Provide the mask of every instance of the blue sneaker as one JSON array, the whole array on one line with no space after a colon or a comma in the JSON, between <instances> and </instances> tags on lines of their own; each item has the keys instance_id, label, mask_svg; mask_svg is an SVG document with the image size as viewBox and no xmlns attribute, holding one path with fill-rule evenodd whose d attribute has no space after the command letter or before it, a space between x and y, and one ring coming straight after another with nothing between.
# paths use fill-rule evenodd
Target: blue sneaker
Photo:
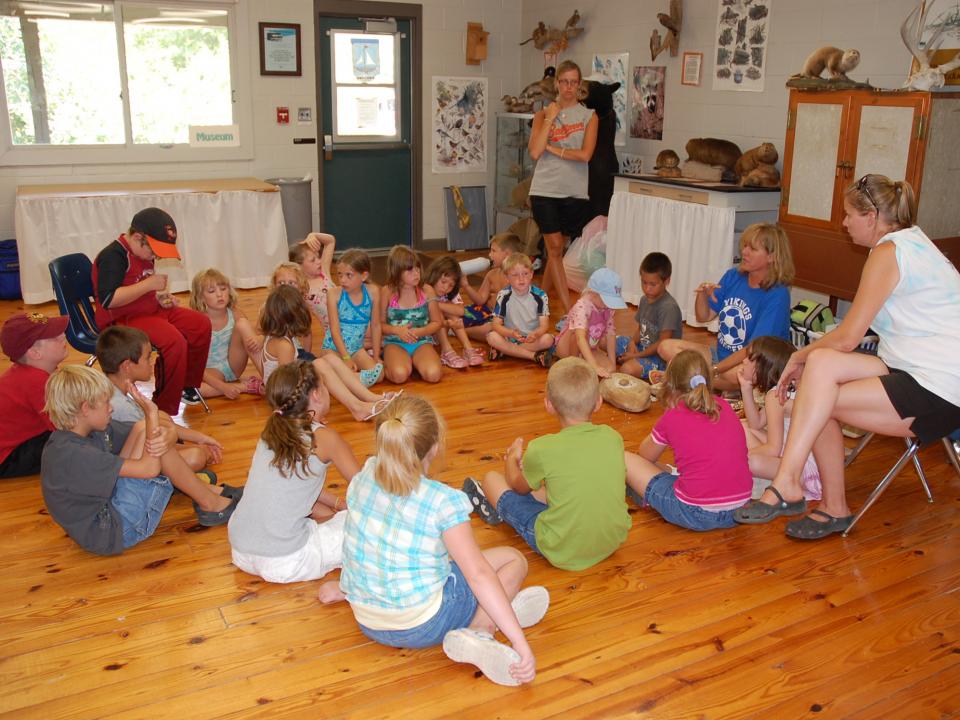
<instances>
[{"instance_id":1,"label":"blue sneaker","mask_svg":"<svg viewBox=\"0 0 960 720\"><path fill-rule=\"evenodd\" d=\"M377 363L373 368L361 370L359 374L361 382L364 386L368 388L378 383L382 379L384 368L382 363Z\"/></svg>"},{"instance_id":2,"label":"blue sneaker","mask_svg":"<svg viewBox=\"0 0 960 720\"><path fill-rule=\"evenodd\" d=\"M555 328L558 333L562 331L565 327L567 322L567 315L565 315L559 319L555 326Z\"/></svg>"}]
</instances>

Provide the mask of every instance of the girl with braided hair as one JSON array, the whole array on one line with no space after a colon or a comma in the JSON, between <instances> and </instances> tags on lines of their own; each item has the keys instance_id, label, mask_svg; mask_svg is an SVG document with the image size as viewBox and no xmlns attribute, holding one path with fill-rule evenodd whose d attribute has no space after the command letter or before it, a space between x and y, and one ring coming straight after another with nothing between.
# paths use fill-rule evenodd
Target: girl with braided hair
<instances>
[{"instance_id":1,"label":"girl with braided hair","mask_svg":"<svg viewBox=\"0 0 960 720\"><path fill-rule=\"evenodd\" d=\"M250 499L239 504L228 527L233 564L242 570L271 582L285 583L317 579L341 565L343 533L346 516L344 500L323 489L329 464L333 463L344 479L349 480L361 469L351 449L336 431L320 422L329 409L329 394L313 364L307 361L295 361L275 369L267 381L265 394L272 411L267 420L254 454L245 489Z\"/></svg>"}]
</instances>

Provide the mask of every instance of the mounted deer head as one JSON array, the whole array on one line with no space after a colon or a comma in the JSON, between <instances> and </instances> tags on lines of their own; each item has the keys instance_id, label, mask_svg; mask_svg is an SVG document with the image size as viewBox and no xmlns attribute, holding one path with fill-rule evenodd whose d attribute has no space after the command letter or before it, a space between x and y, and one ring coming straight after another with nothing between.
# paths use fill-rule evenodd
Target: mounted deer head
<instances>
[{"instance_id":1,"label":"mounted deer head","mask_svg":"<svg viewBox=\"0 0 960 720\"><path fill-rule=\"evenodd\" d=\"M943 87L945 83L945 75L955 68L960 67L960 50L951 60L936 67L930 67L931 59L943 40L942 35L945 26L941 23L933 33L923 49L920 48L923 32L926 25L926 19L929 3L922 2L907 17L901 27L900 32L904 43L916 60L919 68L909 76L903 87L914 90L928 90Z\"/></svg>"}]
</instances>

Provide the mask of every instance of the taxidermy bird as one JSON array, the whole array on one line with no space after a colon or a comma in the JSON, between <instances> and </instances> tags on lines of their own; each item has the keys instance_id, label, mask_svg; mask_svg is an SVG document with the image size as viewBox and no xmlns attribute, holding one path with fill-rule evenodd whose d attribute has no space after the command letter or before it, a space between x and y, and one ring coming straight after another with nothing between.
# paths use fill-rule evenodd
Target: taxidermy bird
<instances>
[{"instance_id":1,"label":"taxidermy bird","mask_svg":"<svg viewBox=\"0 0 960 720\"><path fill-rule=\"evenodd\" d=\"M658 13L657 17L661 25L668 31L662 41L658 30L654 30L650 38L651 59L655 60L662 51L669 48L671 56L677 56L679 44L679 35L682 25L682 0L670 0L670 14Z\"/></svg>"},{"instance_id":2,"label":"taxidermy bird","mask_svg":"<svg viewBox=\"0 0 960 720\"><path fill-rule=\"evenodd\" d=\"M917 61L919 68L909 76L903 87L908 89L925 91L945 86L945 75L955 68L960 67L960 51L949 61L936 67L930 67L930 61L943 40L942 34L946 24L940 24L922 49L920 47L923 31L926 25L926 18L930 4L921 2L906 18L900 29L901 36L905 45Z\"/></svg>"},{"instance_id":3,"label":"taxidermy bird","mask_svg":"<svg viewBox=\"0 0 960 720\"><path fill-rule=\"evenodd\" d=\"M531 37L519 44L523 45L532 41L538 50L542 50L548 47L548 52L556 54L566 49L570 40L582 34L584 28L578 27L581 17L576 9L573 14L567 21L563 29L549 28L541 21L532 33Z\"/></svg>"}]
</instances>

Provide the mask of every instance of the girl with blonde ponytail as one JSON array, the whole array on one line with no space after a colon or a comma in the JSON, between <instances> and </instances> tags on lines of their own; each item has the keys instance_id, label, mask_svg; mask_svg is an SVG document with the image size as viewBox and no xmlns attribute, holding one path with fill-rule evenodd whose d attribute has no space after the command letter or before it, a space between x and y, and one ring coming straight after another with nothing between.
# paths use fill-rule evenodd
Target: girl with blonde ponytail
<instances>
[{"instance_id":1,"label":"girl with blonde ponytail","mask_svg":"<svg viewBox=\"0 0 960 720\"><path fill-rule=\"evenodd\" d=\"M249 499L240 502L229 523L228 532L234 565L246 572L280 583L318 579L341 564L343 530L346 517L344 501L323 489L327 471L332 461L344 479L349 480L360 468L351 449L336 431L320 422L329 409L329 394L312 362L300 360L279 367L270 375L265 388L266 399L272 409L256 448L244 492Z\"/></svg>"},{"instance_id":2,"label":"girl with blonde ponytail","mask_svg":"<svg viewBox=\"0 0 960 720\"><path fill-rule=\"evenodd\" d=\"M407 395L396 399L376 418L376 456L370 457L348 487L348 507L343 549L343 569L339 583L325 583L320 597L334 599L345 594L362 632L376 642L393 647L418 648L439 645L453 661L474 664L493 682L509 686L532 681L535 674L535 658L521 628L538 623L545 613L550 599L545 587L520 588L528 570L524 556L513 548L501 547L480 551L470 528L471 503L463 493L427 476L443 448L444 423L432 405L422 397ZM493 635L499 628L513 647L494 640Z\"/></svg>"},{"instance_id":3,"label":"girl with blonde ponytail","mask_svg":"<svg viewBox=\"0 0 960 720\"><path fill-rule=\"evenodd\" d=\"M753 483L749 468L745 433L738 417L726 401L714 395L710 381L711 369L705 357L696 350L684 350L677 354L667 367L660 396L666 409L648 437L642 443L637 454L626 452L628 495L640 506L651 505L666 521L692 530L703 531L734 526L733 510L750 501ZM675 475L656 462L668 446L673 449L676 466Z\"/></svg>"}]
</instances>

